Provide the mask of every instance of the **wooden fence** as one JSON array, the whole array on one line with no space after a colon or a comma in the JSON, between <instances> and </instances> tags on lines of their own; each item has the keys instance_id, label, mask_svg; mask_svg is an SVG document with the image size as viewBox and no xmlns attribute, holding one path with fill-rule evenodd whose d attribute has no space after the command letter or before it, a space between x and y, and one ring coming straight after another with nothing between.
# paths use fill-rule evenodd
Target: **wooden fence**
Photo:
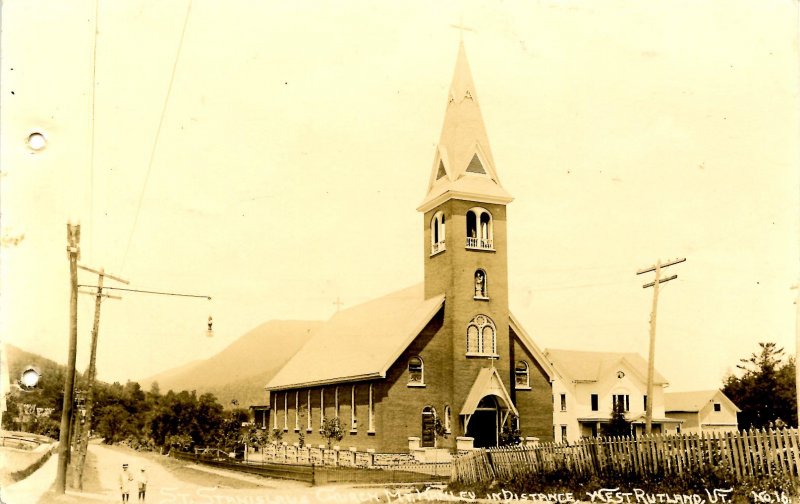
<instances>
[{"instance_id":1,"label":"wooden fence","mask_svg":"<svg viewBox=\"0 0 800 504\"><path fill-rule=\"evenodd\" d=\"M644 476L650 474L683 474L703 468L725 467L736 481L759 476L785 475L797 482L800 477L800 440L797 429L757 430L734 432L630 437L591 438L570 444L543 443L533 446L484 449L472 451L458 457L452 464L452 479L466 484L538 473L548 474L561 471L584 475L626 474L633 476Z\"/></svg>"}]
</instances>

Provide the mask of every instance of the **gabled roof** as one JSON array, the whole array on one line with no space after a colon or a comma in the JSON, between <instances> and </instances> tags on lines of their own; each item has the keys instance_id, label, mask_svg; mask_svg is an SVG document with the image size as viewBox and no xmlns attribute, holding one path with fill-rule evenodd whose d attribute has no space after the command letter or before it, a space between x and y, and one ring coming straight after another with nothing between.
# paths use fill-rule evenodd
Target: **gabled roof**
<instances>
[{"instance_id":1,"label":"gabled roof","mask_svg":"<svg viewBox=\"0 0 800 504\"><path fill-rule=\"evenodd\" d=\"M480 371L467 396L461 410L460 415L472 415L477 407L481 399L488 395L494 395L502 400L506 408L518 417L518 413L495 367L484 367Z\"/></svg>"},{"instance_id":2,"label":"gabled roof","mask_svg":"<svg viewBox=\"0 0 800 504\"><path fill-rule=\"evenodd\" d=\"M264 387L268 390L277 390L384 377L388 369L442 307L444 302L444 294L425 300L423 283L339 312L313 332L309 340Z\"/></svg>"},{"instance_id":3,"label":"gabled roof","mask_svg":"<svg viewBox=\"0 0 800 504\"><path fill-rule=\"evenodd\" d=\"M455 70L448 95L448 102L440 139L435 153L427 195L418 210L424 212L450 198L465 199L495 203L508 203L513 199L501 185L496 170L465 51L463 41L460 43Z\"/></svg>"},{"instance_id":4,"label":"gabled roof","mask_svg":"<svg viewBox=\"0 0 800 504\"><path fill-rule=\"evenodd\" d=\"M519 338L521 343L536 360L539 365L547 374L550 381L553 381L556 377L556 372L544 353L534 342L513 314L509 312L510 327Z\"/></svg>"},{"instance_id":5,"label":"gabled roof","mask_svg":"<svg viewBox=\"0 0 800 504\"><path fill-rule=\"evenodd\" d=\"M665 411L672 412L698 412L703 409L706 405L714 401L715 399L721 403L726 403L731 410L738 412L742 411L720 390L716 389L712 390L664 393Z\"/></svg>"},{"instance_id":6,"label":"gabled roof","mask_svg":"<svg viewBox=\"0 0 800 504\"><path fill-rule=\"evenodd\" d=\"M646 360L637 353L617 352L602 352L580 351L557 349L546 349L544 354L565 381L576 383L581 382L597 382L615 372L620 365L627 365L642 381L646 381L648 368ZM664 385L669 382L655 369L654 376L654 385Z\"/></svg>"}]
</instances>

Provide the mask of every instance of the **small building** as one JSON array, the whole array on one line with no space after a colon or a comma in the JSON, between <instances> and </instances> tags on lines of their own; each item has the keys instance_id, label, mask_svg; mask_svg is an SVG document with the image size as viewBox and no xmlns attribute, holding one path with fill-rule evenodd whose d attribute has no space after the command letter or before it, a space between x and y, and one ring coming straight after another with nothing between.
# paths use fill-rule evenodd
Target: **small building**
<instances>
[{"instance_id":1,"label":"small building","mask_svg":"<svg viewBox=\"0 0 800 504\"><path fill-rule=\"evenodd\" d=\"M647 361L637 353L596 352L555 349L545 349L545 355L557 374L553 387L554 396L553 421L554 437L557 442L576 441L582 438L602 435L602 425L610 422L614 403L621 402L627 420L632 422L632 434L639 435L645 432L645 414L647 403ZM676 433L681 420L667 417L664 404L664 389L669 383L656 369L654 377L652 433Z\"/></svg>"},{"instance_id":2,"label":"small building","mask_svg":"<svg viewBox=\"0 0 800 504\"><path fill-rule=\"evenodd\" d=\"M734 432L738 431L737 413L741 411L720 389L711 390L668 393L664 395L666 413L671 417L683 420L680 429L681 433L720 432Z\"/></svg>"},{"instance_id":3,"label":"small building","mask_svg":"<svg viewBox=\"0 0 800 504\"><path fill-rule=\"evenodd\" d=\"M265 430L269 427L269 423L270 405L252 405L248 407L252 414L253 422L254 426L259 429Z\"/></svg>"}]
</instances>

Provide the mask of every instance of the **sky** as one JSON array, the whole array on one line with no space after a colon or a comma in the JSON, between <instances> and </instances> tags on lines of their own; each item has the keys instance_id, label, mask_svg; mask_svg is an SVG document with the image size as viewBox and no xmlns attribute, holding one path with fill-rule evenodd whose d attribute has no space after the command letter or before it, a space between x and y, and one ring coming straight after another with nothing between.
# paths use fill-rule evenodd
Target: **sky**
<instances>
[{"instance_id":1,"label":"sky","mask_svg":"<svg viewBox=\"0 0 800 504\"><path fill-rule=\"evenodd\" d=\"M658 307L656 365L675 391L714 388L764 341L774 341L795 354L799 261L800 116L797 2L787 0L567 1L360 2L158 1L8 0L2 3L0 186L3 246L0 250L0 330L4 341L62 362L66 361L69 323L69 277L65 225L71 218L81 222L81 263L130 280L130 288L212 296L212 300L131 293L102 303L97 372L101 380L134 380L217 353L253 327L272 319L328 319L342 303L343 309L422 281L424 223L416 208L425 196L459 41L463 37L499 178L515 199L508 207L510 309L540 347L647 353L652 290L641 287L653 277L635 272L660 260L685 257L687 261L664 271L679 277L662 287ZM80 296L78 369L88 364L93 297ZM45 135L46 147L34 151L27 140L34 131ZM209 314L214 317L214 337L204 335ZM97 277L81 271L80 284L92 284Z\"/></svg>"}]
</instances>

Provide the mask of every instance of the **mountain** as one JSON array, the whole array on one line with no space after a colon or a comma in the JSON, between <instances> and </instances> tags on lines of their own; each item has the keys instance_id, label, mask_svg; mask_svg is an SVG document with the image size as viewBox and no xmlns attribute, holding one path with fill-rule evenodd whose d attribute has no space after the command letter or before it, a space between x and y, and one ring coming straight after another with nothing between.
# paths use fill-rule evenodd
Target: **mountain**
<instances>
[{"instance_id":1,"label":"mountain","mask_svg":"<svg viewBox=\"0 0 800 504\"><path fill-rule=\"evenodd\" d=\"M0 351L5 351L5 356L4 360L7 366L8 377L11 382L15 382L21 377L22 371L30 366L36 368L39 372L41 377L40 384L40 388L46 385L50 385L54 388L63 388L64 377L66 372L66 366L35 353L26 351L13 345L6 343ZM5 389L6 383L4 383L0 388ZM78 371L75 378L81 375Z\"/></svg>"},{"instance_id":2,"label":"mountain","mask_svg":"<svg viewBox=\"0 0 800 504\"><path fill-rule=\"evenodd\" d=\"M318 321L270 321L256 327L242 336L218 354L207 359L197 361L156 374L138 382L146 390L156 381L161 392L187 390L196 390L198 394L209 392L214 394L223 406L230 407L232 399L238 401L239 407L266 404L267 396L264 387L269 380L309 339L312 331L323 323Z\"/></svg>"}]
</instances>

